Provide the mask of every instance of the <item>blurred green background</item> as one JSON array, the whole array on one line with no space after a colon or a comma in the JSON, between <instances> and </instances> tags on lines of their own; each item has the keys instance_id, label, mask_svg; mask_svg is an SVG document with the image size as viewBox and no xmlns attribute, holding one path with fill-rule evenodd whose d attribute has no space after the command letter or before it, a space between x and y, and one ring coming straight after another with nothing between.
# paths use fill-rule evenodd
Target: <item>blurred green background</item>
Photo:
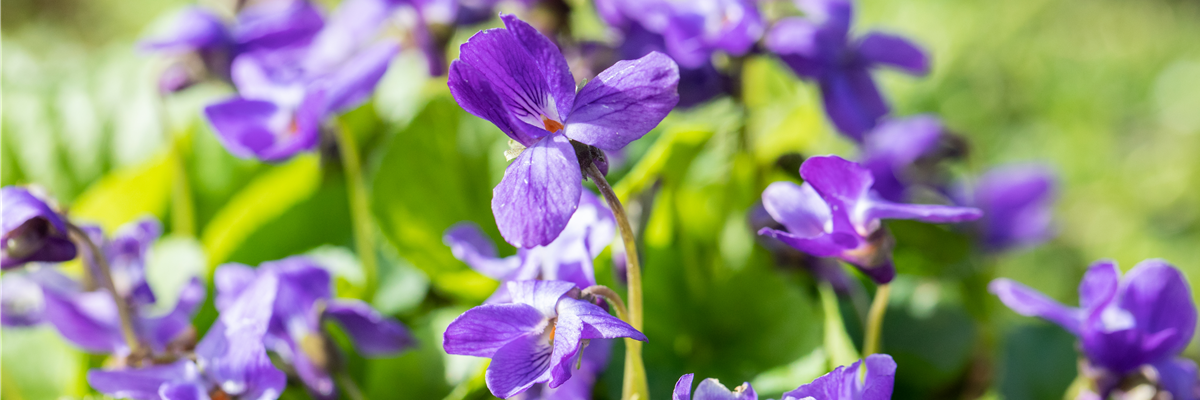
<instances>
[{"instance_id":1,"label":"blurred green background","mask_svg":"<svg viewBox=\"0 0 1200 400\"><path fill-rule=\"evenodd\" d=\"M1200 283L1200 2L1185 0L1120 0L896 1L860 0L857 30L881 29L911 36L933 54L933 73L922 80L887 72L878 75L898 114L934 113L970 141L970 156L953 168L965 178L1007 162L1038 161L1051 165L1062 179L1055 211L1059 237L1039 247L995 256L979 256L964 233L944 227L894 222L900 273L885 326L883 349L899 362L896 398L961 398L1060 399L1076 373L1073 337L1054 326L1010 313L981 288L994 275L1014 278L1069 304L1076 304L1075 285L1090 261L1115 258L1125 270L1145 258L1164 257ZM299 253L314 253L336 267L343 296L357 279L344 177L341 167L312 153L275 166L233 158L217 143L198 112L202 106L231 92L220 84L202 85L160 102L154 86L161 62L135 50L134 42L183 1L56 0L5 0L2 5L3 106L0 183L41 185L76 217L113 228L147 213L162 218L170 236L154 248L150 281L160 289L229 260L253 264ZM775 162L783 153L854 155L852 146L829 129L813 88L767 57L751 57L744 66L745 108L724 99L668 118L661 127L630 147L630 162L609 177L642 221L646 275L646 360L653 395L664 399L681 373L692 372L728 383L752 381L761 395L776 396L823 373L845 348L841 334L858 344L861 330L854 300L823 304L813 279L802 271L778 269L747 226L744 214L768 183L795 175ZM443 79L425 77L423 61L412 51L396 59L373 101L341 118L360 139L376 222L382 234L383 286L373 304L407 323L418 334L422 348L391 359L351 360L352 371L373 398L488 398L478 374L481 359L444 356L439 343L443 328L460 312L486 298L496 285L455 260L441 241L442 232L455 221L475 220L501 244L489 208L491 189L503 174L505 139L493 126L462 111L450 98ZM104 361L72 350L50 327L30 330L4 330L0 356L0 393L6 400L91 397L82 373ZM597 398L615 398L620 388L620 368L610 368L599 383ZM597 262L600 283L614 286L608 253ZM202 330L216 317L210 303L195 321ZM1194 342L1186 356L1200 357ZM612 365L621 365L619 345Z\"/></svg>"}]
</instances>

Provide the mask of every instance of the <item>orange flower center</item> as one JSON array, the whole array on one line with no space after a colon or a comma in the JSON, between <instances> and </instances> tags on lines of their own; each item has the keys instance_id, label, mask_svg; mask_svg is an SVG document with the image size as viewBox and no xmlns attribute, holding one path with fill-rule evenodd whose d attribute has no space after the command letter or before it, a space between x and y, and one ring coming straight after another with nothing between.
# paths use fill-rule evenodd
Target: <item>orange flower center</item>
<instances>
[{"instance_id":1,"label":"orange flower center","mask_svg":"<svg viewBox=\"0 0 1200 400\"><path fill-rule=\"evenodd\" d=\"M556 132L563 129L564 125L557 121L544 116L542 116L542 121L546 130L552 133Z\"/></svg>"}]
</instances>

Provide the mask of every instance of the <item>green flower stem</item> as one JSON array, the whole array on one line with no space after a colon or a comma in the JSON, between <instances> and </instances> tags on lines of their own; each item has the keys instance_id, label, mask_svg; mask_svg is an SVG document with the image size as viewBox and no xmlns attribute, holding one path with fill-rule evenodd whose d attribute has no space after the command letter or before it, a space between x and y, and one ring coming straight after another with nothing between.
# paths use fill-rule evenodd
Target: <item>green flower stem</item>
<instances>
[{"instance_id":1,"label":"green flower stem","mask_svg":"<svg viewBox=\"0 0 1200 400\"><path fill-rule=\"evenodd\" d=\"M883 318L887 308L890 291L890 287L887 283L879 285L869 311L863 348L863 357L877 353L879 349L880 335L883 322Z\"/></svg>"},{"instance_id":2,"label":"green flower stem","mask_svg":"<svg viewBox=\"0 0 1200 400\"><path fill-rule=\"evenodd\" d=\"M627 284L628 306L626 322L639 331L643 331L643 305L642 278L635 235L621 202L603 175L593 163L588 163L585 171L601 192L613 213L622 237L625 250L627 268L626 272ZM648 387L642 355L642 342L631 339L625 339L626 351L622 400L649 400Z\"/></svg>"},{"instance_id":3,"label":"green flower stem","mask_svg":"<svg viewBox=\"0 0 1200 400\"><path fill-rule=\"evenodd\" d=\"M353 133L343 125L334 130L345 174L355 241L364 276L364 287L361 293L364 301L371 302L377 289L378 264L375 252L376 244L375 231L369 206L368 193L362 173L361 160Z\"/></svg>"},{"instance_id":4,"label":"green flower stem","mask_svg":"<svg viewBox=\"0 0 1200 400\"><path fill-rule=\"evenodd\" d=\"M195 224L195 214L191 191L186 169L182 144L182 138L177 136L172 139L171 160L174 178L172 188L172 229L174 233L183 235L187 237L195 237L196 231Z\"/></svg>"},{"instance_id":5,"label":"green flower stem","mask_svg":"<svg viewBox=\"0 0 1200 400\"><path fill-rule=\"evenodd\" d=\"M143 348L136 335L131 309L123 297L116 291L110 267L99 247L93 242L85 232L76 225L67 223L69 233L74 236L76 241L86 246L89 252L95 261L101 276L94 277L111 295L117 309L123 337L130 349L129 364L135 366L140 366L140 358L148 354L143 352ZM92 271L86 267L85 259L85 270Z\"/></svg>"}]
</instances>

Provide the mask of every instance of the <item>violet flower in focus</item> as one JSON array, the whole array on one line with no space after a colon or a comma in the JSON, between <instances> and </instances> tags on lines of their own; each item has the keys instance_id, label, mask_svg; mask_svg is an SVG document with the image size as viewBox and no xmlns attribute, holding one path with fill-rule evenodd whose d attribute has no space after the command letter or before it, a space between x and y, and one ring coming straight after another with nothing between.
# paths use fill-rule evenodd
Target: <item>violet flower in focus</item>
<instances>
[{"instance_id":1,"label":"violet flower in focus","mask_svg":"<svg viewBox=\"0 0 1200 400\"><path fill-rule=\"evenodd\" d=\"M548 245L529 248L518 248L516 255L498 259L495 247L477 225L467 222L457 224L449 229L444 236L444 242L451 247L455 257L463 261L478 272L501 282L496 292L488 299L487 303L506 303L511 301L505 282L528 280L559 280L573 283L581 290L596 284L593 260L611 243L616 231L616 222L611 212L597 196L587 191L582 191L579 206L560 235Z\"/></svg>"},{"instance_id":2,"label":"violet flower in focus","mask_svg":"<svg viewBox=\"0 0 1200 400\"><path fill-rule=\"evenodd\" d=\"M653 129L677 103L677 65L665 55L654 53L637 60L619 62L589 82L578 93L564 57L554 44L528 24L511 15L504 15L505 28L489 29L478 33L461 46L460 58L451 64L448 85L457 102L470 113L493 123L524 149L506 169L503 179L494 189L492 207L501 235L514 246L526 248L549 244L560 234L578 205L582 186L581 166L573 141L610 151L618 150Z\"/></svg>"},{"instance_id":3,"label":"violet flower in focus","mask_svg":"<svg viewBox=\"0 0 1200 400\"><path fill-rule=\"evenodd\" d=\"M572 372L571 378L556 388L550 388L548 383L536 384L526 391L511 398L517 400L591 400L595 385L600 375L607 367L614 340L608 339L591 339L583 349L579 367Z\"/></svg>"},{"instance_id":4,"label":"violet flower in focus","mask_svg":"<svg viewBox=\"0 0 1200 400\"><path fill-rule=\"evenodd\" d=\"M806 13L806 17L791 17L780 20L772 27L766 37L765 45L793 69L800 77L816 81L820 87L826 112L838 130L860 143L865 133L874 128L881 118L889 113L889 108L871 76L871 69L885 65L915 75L925 75L929 69L928 58L918 46L901 37L872 31L860 39L851 40L850 33L854 10L850 0L797 0L797 5Z\"/></svg>"},{"instance_id":5,"label":"violet flower in focus","mask_svg":"<svg viewBox=\"0 0 1200 400\"><path fill-rule=\"evenodd\" d=\"M266 346L294 369L314 397L324 399L337 397L332 374L341 368L338 351L322 327L323 321L332 320L340 324L359 353L368 357L392 355L414 345L414 338L402 324L375 311L370 305L358 300L333 298L331 277L328 271L306 257L298 256L264 263L256 269L240 264L225 264L218 268L214 277L217 292L216 305L221 312L236 305L236 301L257 282L268 280L278 280L270 323L264 338Z\"/></svg>"},{"instance_id":6,"label":"violet flower in focus","mask_svg":"<svg viewBox=\"0 0 1200 400\"><path fill-rule=\"evenodd\" d=\"M984 248L994 251L1031 246L1044 242L1054 236L1052 209L1056 193L1056 177L1048 168L1038 165L1027 164L997 167L980 177L971 199L971 204L984 210L985 216L978 221L980 240Z\"/></svg>"},{"instance_id":7,"label":"violet flower in focus","mask_svg":"<svg viewBox=\"0 0 1200 400\"><path fill-rule=\"evenodd\" d=\"M869 356L864 360L860 360L849 366L841 366L813 381L783 395L783 400L803 400L807 399L818 400L888 400L892 398L893 389L897 365L890 355L882 354L874 354ZM865 374L860 368L865 368Z\"/></svg>"},{"instance_id":8,"label":"violet flower in focus","mask_svg":"<svg viewBox=\"0 0 1200 400\"><path fill-rule=\"evenodd\" d=\"M76 245L69 239L66 220L43 201L23 187L7 186L0 189L3 212L3 235L0 241L2 256L0 256L0 269L6 270L20 266L28 262L59 262L71 260L77 256Z\"/></svg>"},{"instance_id":9,"label":"violet flower in focus","mask_svg":"<svg viewBox=\"0 0 1200 400\"><path fill-rule=\"evenodd\" d=\"M88 371L87 378L89 384L98 391L115 398L131 398L137 400L194 400L209 399L268 400L278 398L286 384L286 375L273 365L262 343L272 315L272 305L276 300L279 282L275 277L268 277L255 282L222 311L218 319L196 347L194 359L186 358L167 364L136 368Z\"/></svg>"},{"instance_id":10,"label":"violet flower in focus","mask_svg":"<svg viewBox=\"0 0 1200 400\"><path fill-rule=\"evenodd\" d=\"M372 42L382 20L378 7L373 7L374 0L355 0L343 3L330 21L310 40L279 48L270 48L241 53L233 60L231 78L238 90L238 96L206 107L205 113L219 140L230 153L243 158L254 158L266 161L282 161L300 152L314 149L319 144L321 125L334 114L351 109L366 101L385 72L398 47L389 41Z\"/></svg>"},{"instance_id":11,"label":"violet flower in focus","mask_svg":"<svg viewBox=\"0 0 1200 400\"><path fill-rule=\"evenodd\" d=\"M934 205L896 203L882 199L872 190L873 178L868 170L859 165L836 156L820 156L807 159L799 171L805 181L801 186L791 182L774 182L763 192L763 204L770 216L784 226L786 230L763 228L759 233L779 240L788 245L817 257L836 257L854 265L878 283L889 283L895 277L895 268L891 261L891 248L894 241L882 226L881 219L913 219L926 222L949 223L974 220L981 216L981 211L975 208Z\"/></svg>"},{"instance_id":12,"label":"violet flower in focus","mask_svg":"<svg viewBox=\"0 0 1200 400\"><path fill-rule=\"evenodd\" d=\"M682 376L677 382L672 394L672 400L757 400L757 394L748 382L737 387L732 391L720 383L717 379L709 378L702 381L698 386L694 395L691 393L691 386L695 375L690 373Z\"/></svg>"},{"instance_id":13,"label":"violet flower in focus","mask_svg":"<svg viewBox=\"0 0 1200 400\"><path fill-rule=\"evenodd\" d=\"M484 377L488 388L497 397L508 398L524 392L539 383L547 383L550 389L558 389L571 378L577 357L584 340L630 338L641 341L647 340L643 334L591 302L579 299L580 291L573 283L562 281L520 281L507 283L509 292L514 302L506 304L485 304L468 310L449 325L444 335L443 348L449 354L492 358Z\"/></svg>"},{"instance_id":14,"label":"violet flower in focus","mask_svg":"<svg viewBox=\"0 0 1200 400\"><path fill-rule=\"evenodd\" d=\"M1196 327L1197 313L1188 284L1180 270L1160 259L1149 259L1138 264L1123 277L1114 261L1104 260L1094 263L1085 274L1079 286L1080 308L1065 306L1022 284L1003 278L992 281L988 288L1006 305L1018 314L1040 317L1059 325L1079 338L1082 350L1095 374L1096 394L1103 400L1118 389L1123 378L1145 366L1153 367L1157 371L1159 388L1170 392L1174 399L1196 399L1197 368L1194 362L1178 356L1191 340Z\"/></svg>"},{"instance_id":15,"label":"violet flower in focus","mask_svg":"<svg viewBox=\"0 0 1200 400\"><path fill-rule=\"evenodd\" d=\"M772 254L777 265L784 267L802 268L806 270L820 281L829 283L837 293L849 293L852 284L851 278L836 260L829 258L816 257L803 252L769 235L756 235L756 241ZM764 229L784 230L786 227L772 218L761 202L757 202L747 213L748 224L753 232L759 232Z\"/></svg>"}]
</instances>

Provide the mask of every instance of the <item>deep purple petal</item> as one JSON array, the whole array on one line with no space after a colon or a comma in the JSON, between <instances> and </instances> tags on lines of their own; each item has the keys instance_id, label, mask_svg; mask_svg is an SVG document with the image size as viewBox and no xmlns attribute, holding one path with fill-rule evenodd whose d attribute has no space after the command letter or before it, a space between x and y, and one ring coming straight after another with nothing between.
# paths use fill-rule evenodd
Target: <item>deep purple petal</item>
<instances>
[{"instance_id":1,"label":"deep purple petal","mask_svg":"<svg viewBox=\"0 0 1200 400\"><path fill-rule=\"evenodd\" d=\"M311 2L302 0L280 1L258 2L244 8L238 14L238 22L233 32L234 37L242 51L257 49L277 49L306 44L324 27L324 21L320 13Z\"/></svg>"},{"instance_id":2,"label":"deep purple petal","mask_svg":"<svg viewBox=\"0 0 1200 400\"><path fill-rule=\"evenodd\" d=\"M976 208L926 204L912 204L896 203L881 199L876 199L868 204L865 220L882 219L908 219L934 223L952 223L975 220L982 216L982 211Z\"/></svg>"},{"instance_id":3,"label":"deep purple petal","mask_svg":"<svg viewBox=\"0 0 1200 400\"><path fill-rule=\"evenodd\" d=\"M691 396L691 388L694 377L694 374L689 373L680 377L676 384L672 394L672 400L690 400Z\"/></svg>"},{"instance_id":4,"label":"deep purple petal","mask_svg":"<svg viewBox=\"0 0 1200 400\"><path fill-rule=\"evenodd\" d=\"M869 63L891 66L914 75L923 75L929 73L929 61L926 55L919 47L908 40L898 36L876 32L871 32L863 37L858 47L859 56Z\"/></svg>"},{"instance_id":5,"label":"deep purple petal","mask_svg":"<svg viewBox=\"0 0 1200 400\"><path fill-rule=\"evenodd\" d=\"M1169 360L1153 364L1159 375L1159 385L1172 394L1172 400L1195 400L1200 398L1200 383L1197 378L1200 373L1195 362L1185 358L1176 358Z\"/></svg>"},{"instance_id":6,"label":"deep purple petal","mask_svg":"<svg viewBox=\"0 0 1200 400\"><path fill-rule=\"evenodd\" d=\"M643 334L624 322L592 303L567 297L559 300L557 308L558 318L555 325L554 344L552 359L552 379L549 386L554 389L571 377L574 361L578 353L581 339L612 339L626 337L642 341L648 340Z\"/></svg>"},{"instance_id":7,"label":"deep purple petal","mask_svg":"<svg viewBox=\"0 0 1200 400\"><path fill-rule=\"evenodd\" d=\"M179 382L177 383L168 383L161 386L158 395L164 400L206 400L210 399L207 388L197 382Z\"/></svg>"},{"instance_id":8,"label":"deep purple petal","mask_svg":"<svg viewBox=\"0 0 1200 400\"><path fill-rule=\"evenodd\" d=\"M366 48L356 54L328 76L312 84L321 86L324 93L324 105L319 109L318 114L336 113L351 109L361 104L369 98L380 80L386 72L391 60L399 52L399 47L393 43L385 42Z\"/></svg>"},{"instance_id":9,"label":"deep purple petal","mask_svg":"<svg viewBox=\"0 0 1200 400\"><path fill-rule=\"evenodd\" d=\"M510 14L502 14L501 18L506 28L517 40L531 56L547 83L561 116L565 118L561 113L572 110L575 102L576 84L566 60L562 53L553 42L527 23Z\"/></svg>"},{"instance_id":10,"label":"deep purple petal","mask_svg":"<svg viewBox=\"0 0 1200 400\"><path fill-rule=\"evenodd\" d=\"M496 396L502 398L508 398L525 391L535 384L548 381L550 377L550 368L552 360L553 346L548 339L548 335L536 334L528 334L514 339L496 351L485 374L485 382L492 393Z\"/></svg>"},{"instance_id":11,"label":"deep purple petal","mask_svg":"<svg viewBox=\"0 0 1200 400\"><path fill-rule=\"evenodd\" d=\"M557 306L561 298L573 290L577 290L576 285L570 282L562 281L543 281L528 280L508 282L507 284L514 303L526 304L534 307L546 318L553 318L557 316Z\"/></svg>"},{"instance_id":12,"label":"deep purple petal","mask_svg":"<svg viewBox=\"0 0 1200 400\"><path fill-rule=\"evenodd\" d=\"M857 164L834 155L809 157L801 166L800 173L803 179L815 189L830 207L833 219L832 232L836 234L869 236L875 228L861 211L865 210L858 205L869 200L870 188L874 181L869 171ZM852 244L852 240L846 244Z\"/></svg>"},{"instance_id":13,"label":"deep purple petal","mask_svg":"<svg viewBox=\"0 0 1200 400\"><path fill-rule=\"evenodd\" d=\"M222 312L230 307L243 291L253 283L257 275L255 269L247 265L236 263L229 263L218 266L215 272L213 280L216 292L215 303L217 310Z\"/></svg>"},{"instance_id":14,"label":"deep purple petal","mask_svg":"<svg viewBox=\"0 0 1200 400\"><path fill-rule=\"evenodd\" d=\"M863 386L861 400L887 400L892 398L897 364L890 355L884 354L874 354L866 357L866 373Z\"/></svg>"},{"instance_id":15,"label":"deep purple petal","mask_svg":"<svg viewBox=\"0 0 1200 400\"><path fill-rule=\"evenodd\" d=\"M159 51L182 52L229 45L230 38L223 21L216 14L199 7L186 7L174 19L169 32L144 40L138 44L140 48L150 51Z\"/></svg>"},{"instance_id":16,"label":"deep purple petal","mask_svg":"<svg viewBox=\"0 0 1200 400\"><path fill-rule=\"evenodd\" d=\"M865 376L860 376L859 369L862 365L862 359L849 366L839 366L831 372L818 378L812 382L801 386L795 390L785 393L784 398L802 399L807 398L826 399L890 400L893 389L896 365L891 356L884 354L873 354L866 358L867 368Z\"/></svg>"},{"instance_id":17,"label":"deep purple petal","mask_svg":"<svg viewBox=\"0 0 1200 400\"><path fill-rule=\"evenodd\" d=\"M900 119L888 120L865 135L862 155L863 165L871 171L875 181L872 187L883 198L890 201L899 202L906 200L907 169L920 158L936 149L943 130L942 124L936 117L924 115Z\"/></svg>"},{"instance_id":18,"label":"deep purple petal","mask_svg":"<svg viewBox=\"0 0 1200 400\"><path fill-rule=\"evenodd\" d=\"M1040 317L1055 323L1076 335L1080 334L1081 310L1065 306L1028 287L1005 278L1001 278L992 281L989 285L989 291L999 297L1002 302L1011 309L1021 315Z\"/></svg>"},{"instance_id":19,"label":"deep purple petal","mask_svg":"<svg viewBox=\"0 0 1200 400\"><path fill-rule=\"evenodd\" d=\"M503 346L519 337L540 332L546 323L546 318L535 308L526 304L486 304L471 309L462 314L451 323L444 334L443 348L448 354L467 355L482 357L490 357Z\"/></svg>"},{"instance_id":20,"label":"deep purple petal","mask_svg":"<svg viewBox=\"0 0 1200 400\"><path fill-rule=\"evenodd\" d=\"M406 327L397 321L382 315L367 304L357 300L340 299L331 302L326 309L325 315L337 320L352 340L355 347L360 354L368 357L390 355L401 351L414 345L416 341Z\"/></svg>"},{"instance_id":21,"label":"deep purple petal","mask_svg":"<svg viewBox=\"0 0 1200 400\"><path fill-rule=\"evenodd\" d=\"M824 234L813 237L806 237L793 234L789 232L767 228L762 228L757 234L769 237L777 240L791 247L813 256L820 257L835 257L847 250L855 247L853 246L847 246L833 240L833 235Z\"/></svg>"},{"instance_id":22,"label":"deep purple petal","mask_svg":"<svg viewBox=\"0 0 1200 400\"><path fill-rule=\"evenodd\" d=\"M587 83L576 98L575 108L567 120L566 135L572 139L610 151L619 150L629 143L641 137L658 125L678 102L679 69L672 59L661 53L654 52L636 60L618 62Z\"/></svg>"},{"instance_id":23,"label":"deep purple petal","mask_svg":"<svg viewBox=\"0 0 1200 400\"><path fill-rule=\"evenodd\" d=\"M1197 320L1197 314L1188 284L1180 271L1162 259L1150 259L1140 263L1127 273L1116 306L1130 314L1134 321L1134 329L1138 337L1136 345L1137 357L1141 363L1154 363L1171 357L1182 351L1190 341L1194 333ZM1110 345L1101 350L1084 339L1085 350L1090 354L1102 353L1109 356L1099 362L1103 364L1107 361L1115 362L1114 357L1127 359L1134 354L1119 355L1120 349Z\"/></svg>"},{"instance_id":24,"label":"deep purple petal","mask_svg":"<svg viewBox=\"0 0 1200 400\"><path fill-rule=\"evenodd\" d=\"M889 108L878 89L868 70L864 68L849 68L829 71L820 78L819 83L826 112L838 130L856 141L861 141L864 134L874 128L881 118L889 113Z\"/></svg>"},{"instance_id":25,"label":"deep purple petal","mask_svg":"<svg viewBox=\"0 0 1200 400\"><path fill-rule=\"evenodd\" d=\"M130 398L138 400L160 400L159 391L161 387L171 382L187 382L197 380L199 376L195 363L189 360L180 360L172 364L151 366L135 369L100 370L96 369L87 371L87 382L94 390L116 398Z\"/></svg>"},{"instance_id":26,"label":"deep purple petal","mask_svg":"<svg viewBox=\"0 0 1200 400\"><path fill-rule=\"evenodd\" d=\"M474 222L460 222L448 229L443 237L443 243L450 247L454 256L481 274L499 280L507 280L521 264L521 260L516 257L498 258L496 247Z\"/></svg>"},{"instance_id":27,"label":"deep purple petal","mask_svg":"<svg viewBox=\"0 0 1200 400\"><path fill-rule=\"evenodd\" d=\"M565 135L557 134L544 138L522 152L506 169L502 180L493 191L492 207L501 235L512 245L526 248L550 243L561 233L577 207L580 197L582 174L574 149Z\"/></svg>"},{"instance_id":28,"label":"deep purple petal","mask_svg":"<svg viewBox=\"0 0 1200 400\"><path fill-rule=\"evenodd\" d=\"M116 308L109 293L102 291L79 293L62 292L52 288L43 287L43 294L45 302L45 319L53 325L66 340L89 352L102 353L127 352L128 348L121 333L119 319Z\"/></svg>"},{"instance_id":29,"label":"deep purple petal","mask_svg":"<svg viewBox=\"0 0 1200 400\"><path fill-rule=\"evenodd\" d=\"M314 148L318 142L319 136L315 124L304 123L290 116L289 111L278 108L273 102L235 98L205 107L205 113L220 142L231 154L243 158L257 158L266 161L278 161L289 157L299 151Z\"/></svg>"},{"instance_id":30,"label":"deep purple petal","mask_svg":"<svg viewBox=\"0 0 1200 400\"><path fill-rule=\"evenodd\" d=\"M78 254L75 246L68 237L66 224L61 216L55 212L43 201L23 187L7 186L0 189L3 216L2 220L3 234L0 244L3 250L0 268L9 269L31 261L58 262L71 260Z\"/></svg>"},{"instance_id":31,"label":"deep purple petal","mask_svg":"<svg viewBox=\"0 0 1200 400\"><path fill-rule=\"evenodd\" d=\"M796 17L789 17L780 20L774 24L765 39L765 46L772 52L778 55L799 76L810 79L814 79L820 76L828 65L832 64L832 60L826 60L820 44L820 27L808 19Z\"/></svg>"},{"instance_id":32,"label":"deep purple petal","mask_svg":"<svg viewBox=\"0 0 1200 400\"><path fill-rule=\"evenodd\" d=\"M700 383L697 387L694 396L694 400L757 400L757 395L749 383L745 383L740 387L732 391L720 383L717 379L711 378L707 378Z\"/></svg>"},{"instance_id":33,"label":"deep purple petal","mask_svg":"<svg viewBox=\"0 0 1200 400\"><path fill-rule=\"evenodd\" d=\"M1109 260L1101 260L1091 264L1080 283L1078 289L1080 300L1079 306L1089 314L1096 313L1107 307L1116 298L1120 284L1120 278L1121 274L1115 261Z\"/></svg>"},{"instance_id":34,"label":"deep purple petal","mask_svg":"<svg viewBox=\"0 0 1200 400\"><path fill-rule=\"evenodd\" d=\"M499 97L508 113L516 120L534 127L532 131L533 136L538 137L554 132L545 132L546 120L553 120L561 124L569 111L557 108L558 101L551 89L551 81L558 82L562 77L545 75L538 59L528 51L523 43L509 29L489 29L476 34L460 47L460 61L473 67L484 80L488 82ZM542 128L540 133L537 128Z\"/></svg>"},{"instance_id":35,"label":"deep purple petal","mask_svg":"<svg viewBox=\"0 0 1200 400\"><path fill-rule=\"evenodd\" d=\"M974 193L974 204L985 212L980 222L983 227L983 242L990 250L1000 250L1011 247L1035 245L1048 239L1055 233L1052 224L1052 208L1056 190L1055 175L1050 169L1044 166L1032 164L1015 164L996 168L986 173L980 178Z\"/></svg>"},{"instance_id":36,"label":"deep purple petal","mask_svg":"<svg viewBox=\"0 0 1200 400\"><path fill-rule=\"evenodd\" d=\"M526 146L531 146L539 140L545 133L526 123L515 119L506 107L498 91L484 74L470 64L457 59L450 66L448 80L448 86L457 103L464 109L473 115L491 122L512 139Z\"/></svg>"},{"instance_id":37,"label":"deep purple petal","mask_svg":"<svg viewBox=\"0 0 1200 400\"><path fill-rule=\"evenodd\" d=\"M124 225L117 230L112 239L102 244L102 251L108 259L117 291L126 297L131 298L134 305L152 304L156 302L154 294L145 278L145 259L150 248L161 235L162 227L158 220L152 217L145 217Z\"/></svg>"}]
</instances>

